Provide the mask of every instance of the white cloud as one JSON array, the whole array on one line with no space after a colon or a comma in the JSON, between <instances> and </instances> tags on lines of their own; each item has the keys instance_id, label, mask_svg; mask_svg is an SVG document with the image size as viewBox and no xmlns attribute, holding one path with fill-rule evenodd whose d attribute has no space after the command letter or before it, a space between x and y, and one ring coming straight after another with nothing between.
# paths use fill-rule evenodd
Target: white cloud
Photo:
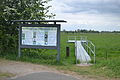
<instances>
[{"instance_id":1,"label":"white cloud","mask_svg":"<svg viewBox=\"0 0 120 80\"><path fill-rule=\"evenodd\" d=\"M68 26L64 28L70 30L73 30L77 28L83 28L81 27L75 27L74 29L74 26L84 25L84 28L88 29L92 28L90 29L101 30L120 30L120 27L118 27L120 24L120 16L118 14L114 15L116 14L110 14L112 13L118 13L120 14L118 9L118 5L120 2L120 1L116 0L59 0L61 1L57 0L52 0L54 1L50 2L50 5L52 5L52 9L51 7L50 12L52 12L56 14L55 20L56 19L65 20L68 22L62 26ZM79 5L83 3L90 3L87 5ZM101 7L99 3L105 3L101 5ZM112 5L110 7L109 3L110 4ZM91 6L92 3L92 8ZM98 3L98 8L97 6ZM111 12L114 11L116 12ZM108 2L109 4L107 4ZM63 27L62 29L64 29ZM119 3L116 3L117 2Z\"/></svg>"}]
</instances>

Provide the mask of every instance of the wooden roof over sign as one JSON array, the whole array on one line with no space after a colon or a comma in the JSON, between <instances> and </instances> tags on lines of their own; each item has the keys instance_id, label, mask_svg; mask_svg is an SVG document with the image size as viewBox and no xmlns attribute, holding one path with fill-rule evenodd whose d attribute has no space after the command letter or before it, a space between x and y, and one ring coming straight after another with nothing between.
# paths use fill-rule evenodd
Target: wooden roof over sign
<instances>
[{"instance_id":1,"label":"wooden roof over sign","mask_svg":"<svg viewBox=\"0 0 120 80\"><path fill-rule=\"evenodd\" d=\"M68 22L64 20L13 20L10 22L54 22L55 25L56 23L57 22Z\"/></svg>"}]
</instances>

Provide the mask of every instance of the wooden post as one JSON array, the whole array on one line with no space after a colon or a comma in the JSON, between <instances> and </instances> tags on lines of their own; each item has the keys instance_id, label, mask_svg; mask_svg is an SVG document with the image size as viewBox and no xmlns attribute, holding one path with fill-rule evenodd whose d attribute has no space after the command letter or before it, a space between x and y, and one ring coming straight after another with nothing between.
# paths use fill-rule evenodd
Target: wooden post
<instances>
[{"instance_id":1,"label":"wooden post","mask_svg":"<svg viewBox=\"0 0 120 80\"><path fill-rule=\"evenodd\" d=\"M66 57L69 57L70 55L70 50L68 46L66 48Z\"/></svg>"}]
</instances>

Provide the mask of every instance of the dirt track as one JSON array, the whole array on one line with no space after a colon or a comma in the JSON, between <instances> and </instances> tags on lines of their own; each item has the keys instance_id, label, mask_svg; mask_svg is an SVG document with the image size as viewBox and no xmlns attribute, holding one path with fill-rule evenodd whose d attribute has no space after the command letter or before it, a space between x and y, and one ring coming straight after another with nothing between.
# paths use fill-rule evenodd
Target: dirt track
<instances>
[{"instance_id":1,"label":"dirt track","mask_svg":"<svg viewBox=\"0 0 120 80\"><path fill-rule=\"evenodd\" d=\"M21 62L6 60L0 59L0 73L10 73L14 75L14 76L11 77L14 78L22 76L33 73L44 72L51 72L63 74L71 76L73 76L82 80L94 80L92 79L88 79L87 77L78 75L76 73L67 71L57 70L54 68L49 67L41 65L34 64L25 62ZM0 80L6 80L6 78L2 79L4 78L0 78Z\"/></svg>"},{"instance_id":2,"label":"dirt track","mask_svg":"<svg viewBox=\"0 0 120 80\"><path fill-rule=\"evenodd\" d=\"M81 80L114 80L112 79L107 79L103 78L99 77L101 78L95 77L97 78L93 77L95 78L88 78L86 74L86 76L76 74L75 72L65 71L61 70L57 70L54 68L41 65L34 64L30 63L22 62L12 61L0 59L0 73L10 73L14 75L14 76L11 77L14 78L22 76L33 73L44 72L51 72L63 74L72 76L80 79ZM0 78L0 80L6 80L6 76L5 78Z\"/></svg>"},{"instance_id":3,"label":"dirt track","mask_svg":"<svg viewBox=\"0 0 120 80\"><path fill-rule=\"evenodd\" d=\"M12 61L4 60L0 60L0 72L5 73L11 73L17 76L14 77L21 76L32 73L39 72L43 72L50 71L59 72L56 70L51 68L45 67L47 66L33 64L24 62L20 62Z\"/></svg>"},{"instance_id":4,"label":"dirt track","mask_svg":"<svg viewBox=\"0 0 120 80\"><path fill-rule=\"evenodd\" d=\"M64 71L59 71L57 70L46 66L40 65L29 63L24 62L20 62L5 60L0 60L0 72L3 73L11 73L15 76L11 77L14 78L22 76L33 73L42 72L51 72L60 73L64 73ZM2 79L4 78L0 79L0 80L4 80Z\"/></svg>"}]
</instances>

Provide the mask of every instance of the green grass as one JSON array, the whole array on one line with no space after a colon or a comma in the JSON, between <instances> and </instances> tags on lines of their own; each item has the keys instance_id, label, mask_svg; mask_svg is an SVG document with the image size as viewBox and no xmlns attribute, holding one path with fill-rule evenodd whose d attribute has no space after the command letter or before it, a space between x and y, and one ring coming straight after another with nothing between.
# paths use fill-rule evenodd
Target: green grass
<instances>
[{"instance_id":1,"label":"green grass","mask_svg":"<svg viewBox=\"0 0 120 80\"><path fill-rule=\"evenodd\" d=\"M6 73L0 72L0 79L3 78L5 78L14 76L16 76L10 73Z\"/></svg>"},{"instance_id":2,"label":"green grass","mask_svg":"<svg viewBox=\"0 0 120 80\"><path fill-rule=\"evenodd\" d=\"M23 61L25 61L40 64L42 64L55 67L55 68L65 70L77 72L78 74L85 75L101 76L106 77L120 78L120 33L82 33L84 34L77 33L73 34L71 33L67 34L65 33L61 33L61 59L60 63L58 63L56 62L56 58L57 50L48 50L44 49L44 50L39 49L35 50L29 49L23 49L22 52L23 54L21 58L18 58L17 55L17 49L16 52L8 53L4 56L1 56L2 58L14 60ZM88 67L79 67L75 65L75 52L74 43L67 43L67 37L69 36L87 36L89 40L90 40L95 44L96 48L96 64ZM66 57L66 47L69 46L70 48L70 57Z\"/></svg>"},{"instance_id":3,"label":"green grass","mask_svg":"<svg viewBox=\"0 0 120 80\"><path fill-rule=\"evenodd\" d=\"M100 34L96 33L92 34L94 33L89 33L84 34L66 34L65 33L63 38L62 36L63 39L65 37L65 35L68 36L87 36L89 40L90 40L95 44L96 48L96 65L90 66L92 67L87 67L87 70L86 68L82 70L83 69L78 68L78 69L76 68L78 70L74 70L75 68L73 70L71 68L70 70L80 73L82 73L78 71L80 70L81 72L81 69L84 73L88 74L99 75L111 77L119 77L120 79L120 34L110 33L103 34L99 33ZM75 46L71 47L71 48L75 48L73 47Z\"/></svg>"}]
</instances>

